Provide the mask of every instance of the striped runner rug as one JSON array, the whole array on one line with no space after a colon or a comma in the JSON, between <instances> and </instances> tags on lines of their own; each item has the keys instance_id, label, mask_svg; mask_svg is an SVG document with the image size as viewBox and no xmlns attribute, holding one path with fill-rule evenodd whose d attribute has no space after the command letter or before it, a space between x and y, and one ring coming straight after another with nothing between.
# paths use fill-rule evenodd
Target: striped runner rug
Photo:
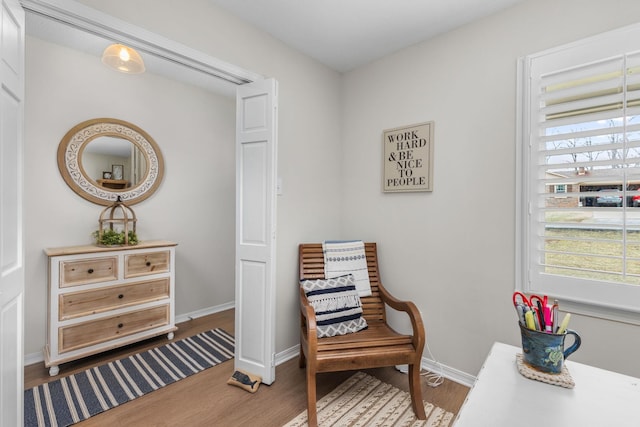
<instances>
[{"instance_id":1,"label":"striped runner rug","mask_svg":"<svg viewBox=\"0 0 640 427\"><path fill-rule=\"evenodd\" d=\"M217 328L143 352L46 383L25 391L24 396L24 427L43 426L59 427L71 425L177 381L233 358L235 341L233 336L221 329Z\"/></svg>"},{"instance_id":2,"label":"striped runner rug","mask_svg":"<svg viewBox=\"0 0 640 427\"><path fill-rule=\"evenodd\" d=\"M319 427L392 426L433 427L448 427L453 419L454 414L425 401L424 403L427 420L418 420L415 416L411 406L411 398L409 393L399 389L363 372L357 372L331 392L317 402L317 411L318 423ZM306 409L283 427L297 427L308 426Z\"/></svg>"}]
</instances>

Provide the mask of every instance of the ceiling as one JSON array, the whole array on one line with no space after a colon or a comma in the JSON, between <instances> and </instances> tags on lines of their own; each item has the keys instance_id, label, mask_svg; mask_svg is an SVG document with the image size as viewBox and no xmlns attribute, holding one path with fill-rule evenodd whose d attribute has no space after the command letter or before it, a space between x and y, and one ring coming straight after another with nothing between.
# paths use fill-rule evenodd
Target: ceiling
<instances>
[{"instance_id":1,"label":"ceiling","mask_svg":"<svg viewBox=\"0 0 640 427\"><path fill-rule=\"evenodd\" d=\"M373 61L401 49L499 11L525 0L287 0L209 0L209 1L268 33L290 46L340 72L344 72ZM81 51L99 58L110 41L101 37L35 13L27 13L27 34ZM233 98L236 85L143 51L142 55L149 72L202 87L213 92Z\"/></svg>"},{"instance_id":2,"label":"ceiling","mask_svg":"<svg viewBox=\"0 0 640 427\"><path fill-rule=\"evenodd\" d=\"M209 1L259 28L292 47L338 71L345 72L412 45L500 11L524 0L312 0L209 0Z\"/></svg>"}]
</instances>

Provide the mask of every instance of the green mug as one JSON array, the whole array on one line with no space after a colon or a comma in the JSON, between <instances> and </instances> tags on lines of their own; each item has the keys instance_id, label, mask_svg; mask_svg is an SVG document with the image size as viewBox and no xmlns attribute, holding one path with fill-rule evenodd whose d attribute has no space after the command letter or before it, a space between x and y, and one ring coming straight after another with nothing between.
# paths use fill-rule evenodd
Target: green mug
<instances>
[{"instance_id":1,"label":"green mug","mask_svg":"<svg viewBox=\"0 0 640 427\"><path fill-rule=\"evenodd\" d=\"M581 344L581 339L577 332L569 330L562 334L547 333L540 331L530 329L519 322L521 332L523 355L523 359L524 363L533 368L546 373L557 374L561 373L565 359L579 348ZM565 349L565 339L568 334L574 336L574 342L569 348Z\"/></svg>"}]
</instances>

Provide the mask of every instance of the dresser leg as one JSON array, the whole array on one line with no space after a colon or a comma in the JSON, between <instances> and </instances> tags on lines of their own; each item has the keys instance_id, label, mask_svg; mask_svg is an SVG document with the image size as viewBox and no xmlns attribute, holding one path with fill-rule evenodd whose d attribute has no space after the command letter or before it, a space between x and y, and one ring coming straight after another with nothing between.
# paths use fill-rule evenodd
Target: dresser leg
<instances>
[{"instance_id":1,"label":"dresser leg","mask_svg":"<svg viewBox=\"0 0 640 427\"><path fill-rule=\"evenodd\" d=\"M171 332L167 334L167 338L168 340L172 340L174 337L174 332Z\"/></svg>"},{"instance_id":2,"label":"dresser leg","mask_svg":"<svg viewBox=\"0 0 640 427\"><path fill-rule=\"evenodd\" d=\"M54 376L58 375L59 371L59 367L58 365L54 365L49 368L49 374L50 376Z\"/></svg>"}]
</instances>

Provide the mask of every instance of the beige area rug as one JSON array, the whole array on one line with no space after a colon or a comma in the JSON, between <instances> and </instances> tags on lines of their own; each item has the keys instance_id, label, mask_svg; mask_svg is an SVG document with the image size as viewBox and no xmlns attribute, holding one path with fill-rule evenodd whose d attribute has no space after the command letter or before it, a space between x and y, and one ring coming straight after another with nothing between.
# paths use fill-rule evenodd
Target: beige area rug
<instances>
[{"instance_id":1,"label":"beige area rug","mask_svg":"<svg viewBox=\"0 0 640 427\"><path fill-rule=\"evenodd\" d=\"M410 394L362 372L358 372L348 379L327 395L317 402L318 420L319 427L338 426L411 426L448 427L455 415L428 402L424 402L427 420L418 420L412 410ZM307 410L285 425L285 427L307 426Z\"/></svg>"}]
</instances>

